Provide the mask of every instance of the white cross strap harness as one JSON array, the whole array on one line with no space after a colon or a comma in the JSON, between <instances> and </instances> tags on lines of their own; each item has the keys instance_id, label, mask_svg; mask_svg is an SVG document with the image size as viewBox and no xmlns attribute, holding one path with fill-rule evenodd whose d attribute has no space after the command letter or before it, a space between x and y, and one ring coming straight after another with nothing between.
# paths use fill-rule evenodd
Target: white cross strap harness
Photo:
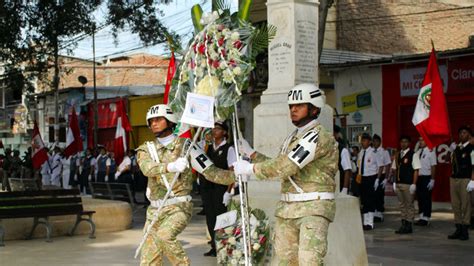
<instances>
[{"instance_id":1,"label":"white cross strap harness","mask_svg":"<svg viewBox=\"0 0 474 266\"><path fill-rule=\"evenodd\" d=\"M189 195L185 196L183 196L170 198L164 203L163 207L165 207L171 205L178 204L176 203L188 202L192 200L192 197ZM153 208L158 208L163 204L163 200L150 200L150 206L155 207Z\"/></svg>"},{"instance_id":2,"label":"white cross strap harness","mask_svg":"<svg viewBox=\"0 0 474 266\"><path fill-rule=\"evenodd\" d=\"M299 202L315 200L331 200L335 198L335 197L334 193L328 192L311 192L309 193L296 193L298 194L290 193L285 193L281 194L281 201L290 202Z\"/></svg>"},{"instance_id":3,"label":"white cross strap harness","mask_svg":"<svg viewBox=\"0 0 474 266\"><path fill-rule=\"evenodd\" d=\"M149 141L150 142L146 142L147 147L150 155L152 159L153 160L157 163L160 163L158 156L158 155L155 144L153 142ZM174 197L174 194L170 187L170 185L165 175L161 175L161 179L162 181L165 185L167 189L167 190L171 190L171 192L170 196Z\"/></svg>"}]
</instances>

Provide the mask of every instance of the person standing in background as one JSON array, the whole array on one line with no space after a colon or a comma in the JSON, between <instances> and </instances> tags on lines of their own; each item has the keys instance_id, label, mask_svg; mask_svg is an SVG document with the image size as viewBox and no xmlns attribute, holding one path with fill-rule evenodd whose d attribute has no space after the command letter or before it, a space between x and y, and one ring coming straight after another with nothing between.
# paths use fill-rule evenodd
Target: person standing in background
<instances>
[{"instance_id":1,"label":"person standing in background","mask_svg":"<svg viewBox=\"0 0 474 266\"><path fill-rule=\"evenodd\" d=\"M340 127L335 124L333 130L334 137L338 143L339 157L338 163L339 173L339 181L340 179L339 188L340 192L347 195L349 190L351 175L352 177L352 165L350 155L348 150L345 146Z\"/></svg>"},{"instance_id":2,"label":"person standing in background","mask_svg":"<svg viewBox=\"0 0 474 266\"><path fill-rule=\"evenodd\" d=\"M115 160L115 156L114 152L109 152L108 158L106 162L106 177L107 181L111 183L115 182L115 175L117 168L116 162Z\"/></svg>"},{"instance_id":3,"label":"person standing in background","mask_svg":"<svg viewBox=\"0 0 474 266\"><path fill-rule=\"evenodd\" d=\"M414 225L421 226L427 226L430 220L432 208L432 201L431 197L433 188L435 184L435 172L437 163L436 154L435 150L430 150L427 146L425 142L421 136L419 139L419 149L415 155L419 157L421 166L417 183L417 188L416 192L418 203L419 220L414 223Z\"/></svg>"},{"instance_id":4,"label":"person standing in background","mask_svg":"<svg viewBox=\"0 0 474 266\"><path fill-rule=\"evenodd\" d=\"M99 182L105 182L107 178L107 166L106 164L108 159L109 159L106 153L106 150L104 146L100 146L99 150L99 154L96 159L97 175L96 181Z\"/></svg>"},{"instance_id":5,"label":"person standing in background","mask_svg":"<svg viewBox=\"0 0 474 266\"><path fill-rule=\"evenodd\" d=\"M62 186L64 189L68 189L70 188L70 184L71 166L71 156L67 158L63 155L61 157L62 173L61 171L62 182Z\"/></svg>"},{"instance_id":6,"label":"person standing in background","mask_svg":"<svg viewBox=\"0 0 474 266\"><path fill-rule=\"evenodd\" d=\"M374 222L383 222L384 218L383 214L385 210L384 206L385 192L385 187L387 182L386 173L388 173L391 163L391 159L390 155L387 150L384 149L381 145L382 140L380 136L374 133L373 140L373 144L374 152L376 156L379 161L379 174L378 172L379 180L379 185L376 190L375 194L375 198L376 202L375 203Z\"/></svg>"}]
</instances>

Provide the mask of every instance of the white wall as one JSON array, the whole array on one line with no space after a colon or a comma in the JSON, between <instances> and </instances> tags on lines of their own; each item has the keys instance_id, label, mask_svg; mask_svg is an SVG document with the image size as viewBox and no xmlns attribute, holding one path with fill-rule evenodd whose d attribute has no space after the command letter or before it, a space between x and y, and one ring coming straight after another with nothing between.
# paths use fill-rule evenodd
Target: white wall
<instances>
[{"instance_id":1,"label":"white wall","mask_svg":"<svg viewBox=\"0 0 474 266\"><path fill-rule=\"evenodd\" d=\"M372 132L381 136L382 126L382 74L381 67L374 67L357 66L345 69L334 72L334 82L336 94L337 110L339 114L342 114L342 97L355 93L370 90L372 99L372 105L370 108L358 111L362 114L362 122L358 123L355 122L352 117L353 113L349 113L347 117L347 125L372 124Z\"/></svg>"}]
</instances>

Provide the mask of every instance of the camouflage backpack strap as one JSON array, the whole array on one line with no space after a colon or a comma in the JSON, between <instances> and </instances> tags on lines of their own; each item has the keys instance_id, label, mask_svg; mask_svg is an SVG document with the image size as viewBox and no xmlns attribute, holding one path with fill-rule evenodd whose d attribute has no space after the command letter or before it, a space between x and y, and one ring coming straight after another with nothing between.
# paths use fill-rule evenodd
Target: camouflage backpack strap
<instances>
[{"instance_id":1,"label":"camouflage backpack strap","mask_svg":"<svg viewBox=\"0 0 474 266\"><path fill-rule=\"evenodd\" d=\"M148 141L146 144L148 151L153 161L157 162L155 163L160 163L158 154L154 142ZM170 194L173 198L174 194L173 191L172 191L169 183L165 175L163 174L162 173L161 178L162 182L164 183L167 189L167 190L171 190L171 194Z\"/></svg>"}]
</instances>

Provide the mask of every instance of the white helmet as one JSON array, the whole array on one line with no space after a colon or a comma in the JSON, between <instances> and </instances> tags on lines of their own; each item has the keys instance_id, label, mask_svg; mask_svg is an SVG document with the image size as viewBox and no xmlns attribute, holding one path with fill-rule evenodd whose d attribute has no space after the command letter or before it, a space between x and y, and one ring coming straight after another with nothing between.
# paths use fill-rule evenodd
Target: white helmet
<instances>
[{"instance_id":1,"label":"white helmet","mask_svg":"<svg viewBox=\"0 0 474 266\"><path fill-rule=\"evenodd\" d=\"M157 117L164 117L169 121L176 124L178 123L178 119L177 118L171 109L165 104L158 104L153 106L152 106L148 109L146 117L147 125L150 126L149 121L149 119Z\"/></svg>"},{"instance_id":2,"label":"white helmet","mask_svg":"<svg viewBox=\"0 0 474 266\"><path fill-rule=\"evenodd\" d=\"M288 104L294 104L309 103L318 108L323 108L325 104L325 96L323 91L319 89L316 85L308 83L303 83L305 84L300 84L291 89L288 94Z\"/></svg>"}]
</instances>

